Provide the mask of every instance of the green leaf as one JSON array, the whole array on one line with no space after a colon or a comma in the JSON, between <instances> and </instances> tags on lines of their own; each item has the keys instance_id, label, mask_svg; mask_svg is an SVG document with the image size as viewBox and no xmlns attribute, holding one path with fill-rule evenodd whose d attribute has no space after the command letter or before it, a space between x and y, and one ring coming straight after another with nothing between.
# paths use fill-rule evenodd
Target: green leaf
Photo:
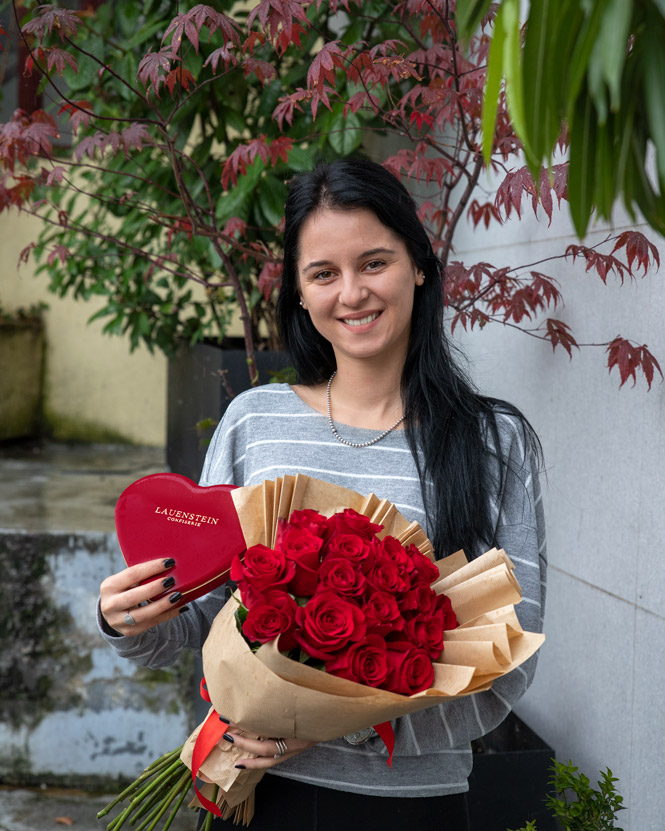
<instances>
[{"instance_id":1,"label":"green leaf","mask_svg":"<svg viewBox=\"0 0 665 831\"><path fill-rule=\"evenodd\" d=\"M647 8L647 17L642 56L642 70L644 82L647 116L651 139L656 149L656 160L661 192L665 194L665 48L664 44L665 32L665 24L654 8Z\"/></svg>"},{"instance_id":2,"label":"green leaf","mask_svg":"<svg viewBox=\"0 0 665 831\"><path fill-rule=\"evenodd\" d=\"M633 0L608 0L601 4L603 11L598 34L590 58L589 75L598 78L602 86L602 98L603 104L599 110L602 124L606 118L604 87L606 83L610 94L610 108L615 112L619 105L621 77L625 61L633 7ZM599 99L601 91L599 88L597 92Z\"/></svg>"},{"instance_id":3,"label":"green leaf","mask_svg":"<svg viewBox=\"0 0 665 831\"><path fill-rule=\"evenodd\" d=\"M283 182L273 176L268 175L263 178L258 189L258 204L264 217L268 225L273 226L277 225L284 215L284 206L287 195L287 189Z\"/></svg>"},{"instance_id":4,"label":"green leaf","mask_svg":"<svg viewBox=\"0 0 665 831\"><path fill-rule=\"evenodd\" d=\"M569 83L565 99L568 103L568 110L566 117L568 121L572 121L576 102L588 70L589 61L602 20L603 4L596 2L592 10L583 22L577 35L574 49L570 58L570 66L568 74ZM561 24L565 28L565 21Z\"/></svg>"},{"instance_id":5,"label":"green leaf","mask_svg":"<svg viewBox=\"0 0 665 831\"><path fill-rule=\"evenodd\" d=\"M504 16L505 36L503 52L503 65L506 82L506 98L512 123L523 144L524 151L528 161L535 161L534 155L529 142L526 127L523 81L521 66L521 30L519 14L520 8L519 0L504 0L501 7Z\"/></svg>"},{"instance_id":6,"label":"green leaf","mask_svg":"<svg viewBox=\"0 0 665 831\"><path fill-rule=\"evenodd\" d=\"M592 208L594 189L594 152L596 128L596 114L591 97L582 94L578 103L570 137L570 163L568 183L568 192L571 215L576 232L581 239L585 236Z\"/></svg>"},{"instance_id":7,"label":"green leaf","mask_svg":"<svg viewBox=\"0 0 665 831\"><path fill-rule=\"evenodd\" d=\"M342 107L336 108L330 127L330 132L328 139L335 152L342 156L350 155L362 142L363 136L362 123L357 115L351 112L345 117Z\"/></svg>"},{"instance_id":8,"label":"green leaf","mask_svg":"<svg viewBox=\"0 0 665 831\"><path fill-rule=\"evenodd\" d=\"M457 0L455 11L456 24L460 40L464 41L468 41L480 24L483 18L489 9L492 0Z\"/></svg>"},{"instance_id":9,"label":"green leaf","mask_svg":"<svg viewBox=\"0 0 665 831\"><path fill-rule=\"evenodd\" d=\"M494 30L490 46L487 73L482 109L483 156L487 165L491 157L498 104L498 100L503 72L503 62L505 35L503 7L500 7L494 23Z\"/></svg>"}]
</instances>

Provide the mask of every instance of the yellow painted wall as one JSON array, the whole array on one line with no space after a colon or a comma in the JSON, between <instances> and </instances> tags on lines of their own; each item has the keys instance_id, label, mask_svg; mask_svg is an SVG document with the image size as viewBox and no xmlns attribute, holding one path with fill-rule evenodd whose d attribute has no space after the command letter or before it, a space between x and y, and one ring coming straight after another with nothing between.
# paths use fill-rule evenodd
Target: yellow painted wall
<instances>
[{"instance_id":1,"label":"yellow painted wall","mask_svg":"<svg viewBox=\"0 0 665 831\"><path fill-rule=\"evenodd\" d=\"M32 260L16 270L20 251L38 236L41 224L31 217L12 211L0 214L0 300L7 310L43 301L50 305L46 315L46 339L45 411L56 438L90 440L122 439L133 443L160 446L165 445L166 427L166 380L167 360L160 354L151 355L146 348L140 348L130 355L128 339L102 335L103 321L85 323L98 307L95 303L61 299L47 292L47 276L34 277L35 264Z\"/></svg>"}]
</instances>

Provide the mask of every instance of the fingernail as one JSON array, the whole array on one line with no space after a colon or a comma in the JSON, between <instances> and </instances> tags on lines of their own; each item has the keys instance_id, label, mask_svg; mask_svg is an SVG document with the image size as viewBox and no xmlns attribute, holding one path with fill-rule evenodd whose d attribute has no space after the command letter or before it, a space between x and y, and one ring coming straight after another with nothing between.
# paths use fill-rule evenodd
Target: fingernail
<instances>
[{"instance_id":1,"label":"fingernail","mask_svg":"<svg viewBox=\"0 0 665 831\"><path fill-rule=\"evenodd\" d=\"M171 558L168 558L163 561L163 564L164 568L172 568L175 564L175 559Z\"/></svg>"},{"instance_id":2,"label":"fingernail","mask_svg":"<svg viewBox=\"0 0 665 831\"><path fill-rule=\"evenodd\" d=\"M169 576L162 581L162 585L166 590L174 585L175 585L175 579L173 576Z\"/></svg>"},{"instance_id":3,"label":"fingernail","mask_svg":"<svg viewBox=\"0 0 665 831\"><path fill-rule=\"evenodd\" d=\"M246 766L241 764L235 765L235 768L238 769L245 770L246 768Z\"/></svg>"},{"instance_id":4,"label":"fingernail","mask_svg":"<svg viewBox=\"0 0 665 831\"><path fill-rule=\"evenodd\" d=\"M219 719L220 721L226 724L230 724L230 721L222 716L220 714Z\"/></svg>"},{"instance_id":5,"label":"fingernail","mask_svg":"<svg viewBox=\"0 0 665 831\"><path fill-rule=\"evenodd\" d=\"M224 740L232 744L234 744L234 737L227 733L224 733L222 737Z\"/></svg>"},{"instance_id":6,"label":"fingernail","mask_svg":"<svg viewBox=\"0 0 665 831\"><path fill-rule=\"evenodd\" d=\"M181 592L177 592L173 594L172 594L169 599L172 604L173 604L179 601L182 597L182 593Z\"/></svg>"},{"instance_id":7,"label":"fingernail","mask_svg":"<svg viewBox=\"0 0 665 831\"><path fill-rule=\"evenodd\" d=\"M181 614L188 611L190 607L186 605L184 606L182 606L179 610L179 614Z\"/></svg>"}]
</instances>

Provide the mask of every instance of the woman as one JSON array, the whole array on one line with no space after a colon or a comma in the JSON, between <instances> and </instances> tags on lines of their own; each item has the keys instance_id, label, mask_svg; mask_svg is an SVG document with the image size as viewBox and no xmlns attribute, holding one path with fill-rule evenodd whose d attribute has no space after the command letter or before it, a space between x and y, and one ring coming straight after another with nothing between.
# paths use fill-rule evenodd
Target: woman
<instances>
[{"instance_id":1,"label":"woman","mask_svg":"<svg viewBox=\"0 0 665 831\"><path fill-rule=\"evenodd\" d=\"M232 402L218 428L206 458L201 483L247 485L298 471L362 492L372 491L392 501L406 517L425 526L439 557L463 547L471 557L494 545L507 549L525 596L517 611L524 629L539 631L543 620L545 558L544 531L537 474L539 444L523 417L511 405L478 396L455 365L443 331L442 271L407 190L382 166L361 160L340 160L296 179L286 204L284 273L278 308L282 339L299 374L299 385L272 384L238 395ZM467 828L465 793L471 765L470 741L495 727L529 686L535 667L535 659L496 682L490 691L404 717L395 723L396 747L393 769L387 768L383 746L377 735L355 735L315 746L299 740L254 742L240 736L232 724L228 740L249 754L244 767L270 769L257 793L257 812L250 828L338 828L343 821L363 830L402 828L406 821L423 830L460 831ZM215 591L179 615L171 606L181 598L168 575L168 562L154 561L116 574L102 584L100 624L107 640L122 655L152 666L169 665L183 646L199 650L224 594ZM138 607L165 587L175 590L169 598ZM156 579L141 587L137 582L151 576Z\"/></svg>"}]
</instances>

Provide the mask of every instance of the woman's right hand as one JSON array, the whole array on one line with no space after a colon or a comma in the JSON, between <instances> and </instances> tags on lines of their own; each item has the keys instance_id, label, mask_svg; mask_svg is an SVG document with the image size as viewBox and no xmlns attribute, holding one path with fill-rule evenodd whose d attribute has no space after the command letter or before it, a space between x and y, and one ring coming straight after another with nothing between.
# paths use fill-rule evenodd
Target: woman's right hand
<instances>
[{"instance_id":1,"label":"woman's right hand","mask_svg":"<svg viewBox=\"0 0 665 831\"><path fill-rule=\"evenodd\" d=\"M175 564L174 560L170 558L153 560L129 567L106 578L100 585L100 605L102 614L108 626L125 636L136 636L157 625L178 616L186 607L175 607L182 596L175 585L173 577L168 574ZM154 601L154 598L166 592L165 596ZM144 579L150 581L143 584Z\"/></svg>"}]
</instances>

